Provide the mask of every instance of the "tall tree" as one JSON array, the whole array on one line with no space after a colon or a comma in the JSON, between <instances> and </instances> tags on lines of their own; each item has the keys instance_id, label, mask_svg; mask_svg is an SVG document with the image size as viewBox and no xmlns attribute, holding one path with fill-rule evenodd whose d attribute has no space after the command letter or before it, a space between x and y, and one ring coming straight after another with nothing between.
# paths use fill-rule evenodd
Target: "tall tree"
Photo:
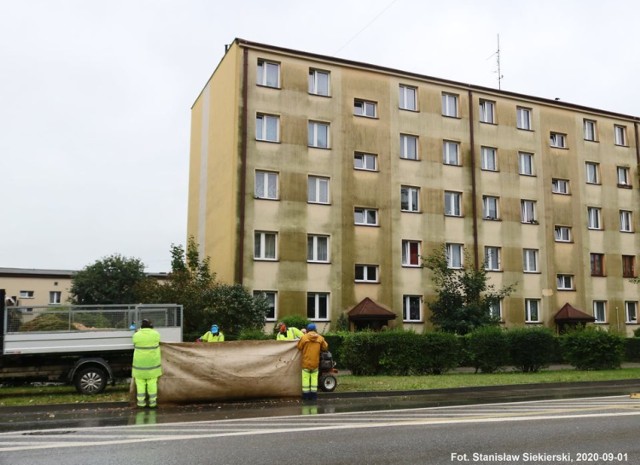
<instances>
[{"instance_id":1,"label":"tall tree","mask_svg":"<svg viewBox=\"0 0 640 465\"><path fill-rule=\"evenodd\" d=\"M494 286L487 283L487 276L484 265L476 269L471 263L469 257L465 255L465 266L460 269L449 268L447 257L446 248L444 244L424 260L424 266L432 271L432 277L437 295L435 300L428 304L432 314L430 321L442 331L464 335L481 326L495 325L499 324L499 318L492 316L490 312L490 307L509 295L515 290L515 283L498 290Z\"/></svg>"},{"instance_id":2,"label":"tall tree","mask_svg":"<svg viewBox=\"0 0 640 465\"><path fill-rule=\"evenodd\" d=\"M142 283L148 279L144 271L145 266L138 258L128 258L118 254L113 254L87 266L73 276L70 291L70 303L81 305L110 304L129 304L134 303L138 300L137 289Z\"/></svg>"},{"instance_id":3,"label":"tall tree","mask_svg":"<svg viewBox=\"0 0 640 465\"><path fill-rule=\"evenodd\" d=\"M189 237L186 250L180 245L171 245L171 257L172 269L164 283L146 283L141 294L145 294L142 301L182 304L184 313L183 328L184 339L188 341L194 340L201 335L214 323L219 325L226 336L236 337L244 329L260 329L264 326L268 305L265 299L253 297L245 288L237 284L230 285L216 282L214 273L210 272L210 257L201 258L194 237Z\"/></svg>"}]
</instances>

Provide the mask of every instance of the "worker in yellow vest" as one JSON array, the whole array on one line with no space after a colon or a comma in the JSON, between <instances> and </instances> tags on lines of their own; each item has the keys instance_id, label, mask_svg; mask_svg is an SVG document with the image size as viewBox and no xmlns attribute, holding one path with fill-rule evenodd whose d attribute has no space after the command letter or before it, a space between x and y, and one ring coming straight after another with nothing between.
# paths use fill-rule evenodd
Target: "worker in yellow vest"
<instances>
[{"instance_id":1,"label":"worker in yellow vest","mask_svg":"<svg viewBox=\"0 0 640 465\"><path fill-rule=\"evenodd\" d=\"M210 332L209 330L203 335L197 339L197 342L224 342L224 335L219 329L218 325L215 324L211 326Z\"/></svg>"},{"instance_id":2,"label":"worker in yellow vest","mask_svg":"<svg viewBox=\"0 0 640 465\"><path fill-rule=\"evenodd\" d=\"M301 338L303 334L302 331L297 328L293 327L287 327L283 321L278 324L278 331L276 339L280 341L291 341L296 340Z\"/></svg>"},{"instance_id":3,"label":"worker in yellow vest","mask_svg":"<svg viewBox=\"0 0 640 465\"><path fill-rule=\"evenodd\" d=\"M132 367L132 376L136 384L137 402L137 406L143 408L147 406L154 409L157 405L158 397L158 378L162 375L160 341L160 335L154 328L149 320L145 319L141 322L140 329L132 337L134 348Z\"/></svg>"}]
</instances>

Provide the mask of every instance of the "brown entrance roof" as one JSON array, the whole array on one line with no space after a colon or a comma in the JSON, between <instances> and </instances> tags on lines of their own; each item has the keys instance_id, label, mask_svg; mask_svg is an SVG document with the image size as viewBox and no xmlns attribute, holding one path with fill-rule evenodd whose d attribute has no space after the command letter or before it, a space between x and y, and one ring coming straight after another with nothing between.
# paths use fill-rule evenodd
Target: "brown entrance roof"
<instances>
[{"instance_id":1,"label":"brown entrance roof","mask_svg":"<svg viewBox=\"0 0 640 465\"><path fill-rule=\"evenodd\" d=\"M566 303L556 314L554 318L555 322L595 322L595 317L575 308L568 303Z\"/></svg>"},{"instance_id":2,"label":"brown entrance roof","mask_svg":"<svg viewBox=\"0 0 640 465\"><path fill-rule=\"evenodd\" d=\"M349 320L389 320L394 319L398 316L388 309L370 299L371 298L366 297L348 312Z\"/></svg>"}]
</instances>

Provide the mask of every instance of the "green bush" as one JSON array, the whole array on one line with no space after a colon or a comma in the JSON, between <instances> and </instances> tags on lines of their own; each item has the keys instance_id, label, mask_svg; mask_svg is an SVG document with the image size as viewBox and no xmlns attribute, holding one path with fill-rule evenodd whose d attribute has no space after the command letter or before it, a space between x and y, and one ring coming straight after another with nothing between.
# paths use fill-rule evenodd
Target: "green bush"
<instances>
[{"instance_id":1,"label":"green bush","mask_svg":"<svg viewBox=\"0 0 640 465\"><path fill-rule=\"evenodd\" d=\"M343 340L340 355L344 367L348 369L355 375L376 375L381 373L379 361L381 357L383 349L378 342L377 337L380 333L375 333L371 331L363 331L359 332L351 333L346 334Z\"/></svg>"},{"instance_id":2,"label":"green bush","mask_svg":"<svg viewBox=\"0 0 640 465\"><path fill-rule=\"evenodd\" d=\"M522 372L537 372L542 368L548 367L553 357L555 346L555 340L553 332L550 329L542 327L521 327L511 329L506 332L511 363Z\"/></svg>"},{"instance_id":3,"label":"green bush","mask_svg":"<svg viewBox=\"0 0 640 465\"><path fill-rule=\"evenodd\" d=\"M631 362L640 362L640 337L635 337L631 338L625 338L625 360Z\"/></svg>"},{"instance_id":4,"label":"green bush","mask_svg":"<svg viewBox=\"0 0 640 465\"><path fill-rule=\"evenodd\" d=\"M457 366L461 356L459 343L455 335L440 332L434 333L418 334L412 331L393 330L380 332L365 331L354 333L341 333L342 342L339 354L341 366L350 369L354 375L403 375L436 374L443 373Z\"/></svg>"},{"instance_id":5,"label":"green bush","mask_svg":"<svg viewBox=\"0 0 640 465\"><path fill-rule=\"evenodd\" d=\"M459 337L451 333L439 332L429 332L422 335L423 345L420 355L423 362L422 371L429 374L441 374L457 367L462 359L461 345L459 341Z\"/></svg>"},{"instance_id":6,"label":"green bush","mask_svg":"<svg viewBox=\"0 0 640 465\"><path fill-rule=\"evenodd\" d=\"M467 349L469 350L473 366L484 373L493 373L503 368L509 361L509 346L505 332L501 328L493 326L487 326L476 329L464 337L467 337Z\"/></svg>"},{"instance_id":7,"label":"green bush","mask_svg":"<svg viewBox=\"0 0 640 465\"><path fill-rule=\"evenodd\" d=\"M381 332L376 334L376 343L382 346L379 362L381 374L388 375L417 375L425 372L422 366L422 360L419 355L423 353L423 336L411 331L394 330Z\"/></svg>"},{"instance_id":8,"label":"green bush","mask_svg":"<svg viewBox=\"0 0 640 465\"><path fill-rule=\"evenodd\" d=\"M597 370L619 368L622 362L624 354L625 344L624 338L617 334L610 333L597 327L590 326L583 329L579 329L568 333L562 336L561 340L561 344L563 351L565 357L570 364L580 370Z\"/></svg>"},{"instance_id":9,"label":"green bush","mask_svg":"<svg viewBox=\"0 0 640 465\"><path fill-rule=\"evenodd\" d=\"M345 331L343 332L334 332L323 335L329 346L329 351L331 352L332 356L337 368L343 368L342 359L341 355L342 349L343 340L349 333Z\"/></svg>"},{"instance_id":10,"label":"green bush","mask_svg":"<svg viewBox=\"0 0 640 465\"><path fill-rule=\"evenodd\" d=\"M253 329L247 328L242 330L238 336L238 340L267 340L274 339L272 335L266 334L263 330L259 329Z\"/></svg>"}]
</instances>

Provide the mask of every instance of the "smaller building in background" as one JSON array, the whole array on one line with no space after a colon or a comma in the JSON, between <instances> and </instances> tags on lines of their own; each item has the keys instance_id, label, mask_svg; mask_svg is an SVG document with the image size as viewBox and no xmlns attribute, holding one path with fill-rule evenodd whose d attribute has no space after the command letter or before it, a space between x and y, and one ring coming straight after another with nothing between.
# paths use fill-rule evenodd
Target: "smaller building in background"
<instances>
[{"instance_id":1,"label":"smaller building in background","mask_svg":"<svg viewBox=\"0 0 640 465\"><path fill-rule=\"evenodd\" d=\"M0 289L5 289L6 295L6 305L13 306L33 307L47 305L59 305L69 303L70 292L73 276L78 270L60 270L16 268L0 268ZM166 272L157 273L147 273L148 276L163 281L169 276Z\"/></svg>"},{"instance_id":2,"label":"smaller building in background","mask_svg":"<svg viewBox=\"0 0 640 465\"><path fill-rule=\"evenodd\" d=\"M6 304L10 306L30 306L57 305L68 302L72 278L75 270L52 270L17 268L0 268L0 289L5 289L6 295Z\"/></svg>"}]
</instances>

